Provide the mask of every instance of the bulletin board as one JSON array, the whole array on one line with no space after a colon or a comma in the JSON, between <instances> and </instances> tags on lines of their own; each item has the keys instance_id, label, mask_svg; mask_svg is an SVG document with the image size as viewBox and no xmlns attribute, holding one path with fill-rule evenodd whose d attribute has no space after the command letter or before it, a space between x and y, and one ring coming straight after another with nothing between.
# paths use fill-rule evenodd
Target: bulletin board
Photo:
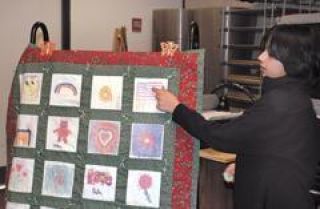
<instances>
[{"instance_id":1,"label":"bulletin board","mask_svg":"<svg viewBox=\"0 0 320 209\"><path fill-rule=\"evenodd\" d=\"M152 86L165 87L177 94L182 102L195 109L201 110L203 75L203 51L197 51L186 53L177 53L173 56L162 56L158 53L123 53L80 51L55 51L51 57L41 56L39 49L28 47L22 56L16 71L11 97L13 104L9 114L15 115L8 128L15 132L15 139L9 139L13 145L12 166L8 187L8 209L34 209L83 208L87 209L114 208L195 208L196 201L199 143L172 122L170 114L159 112L155 107L155 100L151 98L150 90Z\"/></svg>"}]
</instances>

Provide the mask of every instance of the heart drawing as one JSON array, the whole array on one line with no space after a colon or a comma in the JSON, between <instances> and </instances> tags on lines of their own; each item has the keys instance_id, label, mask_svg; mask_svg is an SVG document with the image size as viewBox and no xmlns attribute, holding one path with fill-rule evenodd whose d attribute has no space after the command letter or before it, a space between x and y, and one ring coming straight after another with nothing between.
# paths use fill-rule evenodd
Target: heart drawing
<instances>
[{"instance_id":1,"label":"heart drawing","mask_svg":"<svg viewBox=\"0 0 320 209\"><path fill-rule=\"evenodd\" d=\"M118 153L118 149L120 137L120 123L115 121L101 121L95 120L97 121L91 121L90 124L89 149L88 147L90 153L107 154L115 155Z\"/></svg>"},{"instance_id":2,"label":"heart drawing","mask_svg":"<svg viewBox=\"0 0 320 209\"><path fill-rule=\"evenodd\" d=\"M112 141L113 137L113 134L111 130L106 130L102 128L98 130L97 137L98 142L99 140L100 145L102 145L104 147L108 146L108 144Z\"/></svg>"}]
</instances>

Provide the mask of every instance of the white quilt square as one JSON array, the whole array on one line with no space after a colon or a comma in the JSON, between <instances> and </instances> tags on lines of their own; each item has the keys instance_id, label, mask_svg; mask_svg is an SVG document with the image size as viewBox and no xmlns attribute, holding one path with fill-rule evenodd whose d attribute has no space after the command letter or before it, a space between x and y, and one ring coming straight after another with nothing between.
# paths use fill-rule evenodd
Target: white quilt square
<instances>
[{"instance_id":1,"label":"white quilt square","mask_svg":"<svg viewBox=\"0 0 320 209\"><path fill-rule=\"evenodd\" d=\"M53 150L69 152L76 152L77 148L78 135L79 129L79 118L75 117L67 117L49 116L48 119L47 137L46 142L46 149Z\"/></svg>"},{"instance_id":2,"label":"white quilt square","mask_svg":"<svg viewBox=\"0 0 320 209\"><path fill-rule=\"evenodd\" d=\"M122 102L123 82L123 77L121 76L93 76L92 84L91 101L91 108L94 109L102 109L121 110L122 106Z\"/></svg>"},{"instance_id":3,"label":"white quilt square","mask_svg":"<svg viewBox=\"0 0 320 209\"><path fill-rule=\"evenodd\" d=\"M119 146L120 142L120 122L118 121L96 120L91 120L89 124L88 146L88 153L100 154L105 155L117 155L118 153Z\"/></svg>"},{"instance_id":4,"label":"white quilt square","mask_svg":"<svg viewBox=\"0 0 320 209\"><path fill-rule=\"evenodd\" d=\"M40 104L41 92L42 85L43 79L43 74L41 73L25 73L20 75L20 96L21 104L27 104L36 105Z\"/></svg>"},{"instance_id":5,"label":"white quilt square","mask_svg":"<svg viewBox=\"0 0 320 209\"><path fill-rule=\"evenodd\" d=\"M25 193L32 193L33 176L34 170L34 159L33 159L14 157L12 163L9 181L9 185L8 187L9 191Z\"/></svg>"},{"instance_id":6,"label":"white quilt square","mask_svg":"<svg viewBox=\"0 0 320 209\"><path fill-rule=\"evenodd\" d=\"M168 79L156 78L136 78L135 81L134 91L133 108L133 112L137 112L156 113L162 113L164 112L158 110L156 106L157 106L157 103L154 92L153 93L152 88L162 88L167 89L168 87Z\"/></svg>"},{"instance_id":7,"label":"white quilt square","mask_svg":"<svg viewBox=\"0 0 320 209\"><path fill-rule=\"evenodd\" d=\"M81 91L82 79L82 75L70 74L53 74L52 77L51 91L50 98L50 105L61 106L66 106L79 107L80 105Z\"/></svg>"},{"instance_id":8,"label":"white quilt square","mask_svg":"<svg viewBox=\"0 0 320 209\"><path fill-rule=\"evenodd\" d=\"M92 165L86 165L85 172L84 183L83 194L83 198L95 200L106 201L115 201L116 188L117 168L115 167L106 166Z\"/></svg>"},{"instance_id":9,"label":"white quilt square","mask_svg":"<svg viewBox=\"0 0 320 209\"><path fill-rule=\"evenodd\" d=\"M74 164L52 161L45 161L44 168L44 175L42 189L42 195L65 198L70 198L72 197L74 178L75 169L75 165Z\"/></svg>"},{"instance_id":10,"label":"white quilt square","mask_svg":"<svg viewBox=\"0 0 320 209\"><path fill-rule=\"evenodd\" d=\"M130 149L130 158L146 159L150 159L161 160L162 158L163 152L164 130L164 125L156 124L141 124L133 123L132 125Z\"/></svg>"},{"instance_id":11,"label":"white quilt square","mask_svg":"<svg viewBox=\"0 0 320 209\"><path fill-rule=\"evenodd\" d=\"M38 125L38 119L39 117L35 115L28 115L20 114L19 116L18 114L17 125L16 135L15 139L14 144L15 147L34 148L36 147L37 127Z\"/></svg>"},{"instance_id":12,"label":"white quilt square","mask_svg":"<svg viewBox=\"0 0 320 209\"><path fill-rule=\"evenodd\" d=\"M160 197L161 177L161 173L159 172L139 170L129 170L127 187L126 202L127 205L140 206L144 207L159 208L160 206Z\"/></svg>"}]
</instances>

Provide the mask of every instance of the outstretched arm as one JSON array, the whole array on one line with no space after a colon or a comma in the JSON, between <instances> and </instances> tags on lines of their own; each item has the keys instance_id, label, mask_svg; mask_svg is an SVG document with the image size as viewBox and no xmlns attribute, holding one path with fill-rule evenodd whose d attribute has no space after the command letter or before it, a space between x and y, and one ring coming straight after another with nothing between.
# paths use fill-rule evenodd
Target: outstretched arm
<instances>
[{"instance_id":1,"label":"outstretched arm","mask_svg":"<svg viewBox=\"0 0 320 209\"><path fill-rule=\"evenodd\" d=\"M163 111L172 113L174 121L187 131L192 136L204 142L217 150L234 153L251 152L256 152L257 140L263 140L268 136L261 134L265 131L266 127L275 128L273 109L274 109L272 103L268 102L270 98L266 99L267 102L263 100L258 102L254 107L247 111L241 116L229 122L223 124L207 120L199 113L189 108L183 104L169 91L162 89L154 89L158 103L158 108ZM264 142L260 144L263 146ZM255 141L255 143L251 142Z\"/></svg>"}]
</instances>

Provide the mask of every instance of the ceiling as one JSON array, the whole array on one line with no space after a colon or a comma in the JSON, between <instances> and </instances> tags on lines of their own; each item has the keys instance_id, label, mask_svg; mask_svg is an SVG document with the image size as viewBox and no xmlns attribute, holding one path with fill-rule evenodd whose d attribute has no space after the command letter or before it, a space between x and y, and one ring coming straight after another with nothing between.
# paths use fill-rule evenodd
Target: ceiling
<instances>
[{"instance_id":1,"label":"ceiling","mask_svg":"<svg viewBox=\"0 0 320 209\"><path fill-rule=\"evenodd\" d=\"M241 0L239 1L244 1L252 3L264 3L273 4L271 3L280 4L287 4L299 6L314 6L319 7L320 5L320 0Z\"/></svg>"},{"instance_id":2,"label":"ceiling","mask_svg":"<svg viewBox=\"0 0 320 209\"><path fill-rule=\"evenodd\" d=\"M254 3L259 7L257 8L264 8L271 9L269 8L279 9L283 11L285 10L289 11L291 8L292 10L291 11L298 11L298 13L309 13L320 12L320 0L241 0L239 1Z\"/></svg>"}]
</instances>

